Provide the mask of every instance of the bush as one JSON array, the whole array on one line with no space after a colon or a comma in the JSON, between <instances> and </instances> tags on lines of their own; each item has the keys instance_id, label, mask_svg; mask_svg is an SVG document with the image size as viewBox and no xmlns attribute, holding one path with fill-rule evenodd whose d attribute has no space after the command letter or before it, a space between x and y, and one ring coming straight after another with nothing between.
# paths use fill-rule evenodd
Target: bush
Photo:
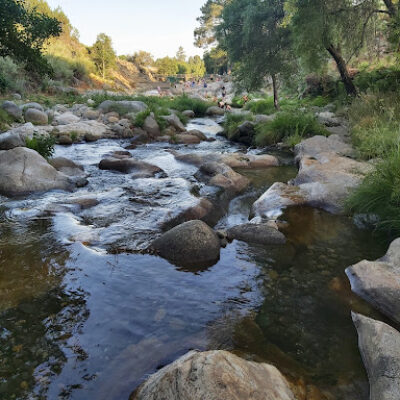
<instances>
[{"instance_id":1,"label":"bush","mask_svg":"<svg viewBox=\"0 0 400 400\"><path fill-rule=\"evenodd\" d=\"M185 95L176 97L172 100L171 99L170 108L178 111L193 110L197 117L201 117L205 115L208 108L213 104L197 99L190 98Z\"/></svg>"},{"instance_id":2,"label":"bush","mask_svg":"<svg viewBox=\"0 0 400 400\"><path fill-rule=\"evenodd\" d=\"M253 116L250 114L238 114L228 113L225 115L224 128L224 133L228 139L234 139L234 137L237 133L238 129L239 126L246 121L249 121L253 119Z\"/></svg>"},{"instance_id":3,"label":"bush","mask_svg":"<svg viewBox=\"0 0 400 400\"><path fill-rule=\"evenodd\" d=\"M256 133L255 142L257 146L266 146L275 144L284 140L288 141L290 137L295 135L295 137L300 138L316 135L327 135L328 133L324 127L318 123L314 115L305 113L279 112L273 121L263 123L256 125Z\"/></svg>"},{"instance_id":4,"label":"bush","mask_svg":"<svg viewBox=\"0 0 400 400\"><path fill-rule=\"evenodd\" d=\"M0 108L0 132L2 132L8 129L10 123L14 122L13 119L7 112Z\"/></svg>"},{"instance_id":5,"label":"bush","mask_svg":"<svg viewBox=\"0 0 400 400\"><path fill-rule=\"evenodd\" d=\"M0 57L0 92L4 93L8 91L23 93L25 92L27 86L26 73L24 67L21 63L17 63L9 57Z\"/></svg>"},{"instance_id":6,"label":"bush","mask_svg":"<svg viewBox=\"0 0 400 400\"><path fill-rule=\"evenodd\" d=\"M372 70L363 70L359 72L356 76L354 80L355 84L359 91L364 92L368 91L381 92L388 92L392 91L395 92L400 89L400 69L396 66L394 67L385 67Z\"/></svg>"},{"instance_id":7,"label":"bush","mask_svg":"<svg viewBox=\"0 0 400 400\"><path fill-rule=\"evenodd\" d=\"M63 81L64 82L71 83L72 79L74 75L73 68L71 64L71 63L66 60L59 57L53 57L55 56L46 56L46 58L53 70L53 74L52 78Z\"/></svg>"},{"instance_id":8,"label":"bush","mask_svg":"<svg viewBox=\"0 0 400 400\"><path fill-rule=\"evenodd\" d=\"M274 106L274 101L272 97L269 97L269 98L261 100L255 100L248 103L245 108L255 114L262 114L269 115L273 114L277 111Z\"/></svg>"},{"instance_id":9,"label":"bush","mask_svg":"<svg viewBox=\"0 0 400 400\"><path fill-rule=\"evenodd\" d=\"M378 217L379 219L376 223L377 228L396 234L400 234L400 147L387 155L385 159L378 164L373 172L369 174L348 200L347 205L350 211L363 214L370 214Z\"/></svg>"},{"instance_id":10,"label":"bush","mask_svg":"<svg viewBox=\"0 0 400 400\"><path fill-rule=\"evenodd\" d=\"M151 113L150 109L148 109L137 114L136 114L134 121L134 125L138 127L143 127L146 119L150 114Z\"/></svg>"},{"instance_id":11,"label":"bush","mask_svg":"<svg viewBox=\"0 0 400 400\"><path fill-rule=\"evenodd\" d=\"M31 139L27 138L26 141L26 147L27 147L36 151L45 158L47 159L51 157L54 153L54 146L56 142L55 138L52 136L40 136L34 135Z\"/></svg>"}]
</instances>

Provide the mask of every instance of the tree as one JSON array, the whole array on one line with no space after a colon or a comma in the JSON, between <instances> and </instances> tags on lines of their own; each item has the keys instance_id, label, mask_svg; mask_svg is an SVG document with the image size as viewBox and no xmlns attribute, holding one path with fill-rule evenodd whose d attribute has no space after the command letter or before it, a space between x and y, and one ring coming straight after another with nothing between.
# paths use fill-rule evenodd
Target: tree
<instances>
[{"instance_id":1,"label":"tree","mask_svg":"<svg viewBox=\"0 0 400 400\"><path fill-rule=\"evenodd\" d=\"M165 58L158 59L156 62L156 67L158 68L158 72L159 74L168 75L176 75L178 72L178 65L177 60L169 57L163 57Z\"/></svg>"},{"instance_id":2,"label":"tree","mask_svg":"<svg viewBox=\"0 0 400 400\"><path fill-rule=\"evenodd\" d=\"M379 0L354 1L350 0L290 0L291 6L294 11L291 21L296 41L297 51L305 65L314 69L326 62L328 56L334 60L348 96L354 96L358 93L353 82L348 69L348 63L363 47L366 34L374 18L379 14L389 12L380 8L381 4ZM384 3L391 3L391 0L385 0Z\"/></svg>"},{"instance_id":3,"label":"tree","mask_svg":"<svg viewBox=\"0 0 400 400\"><path fill-rule=\"evenodd\" d=\"M128 56L128 60L132 62L136 65L142 67L149 67L153 66L155 62L153 56L148 52L140 50L140 51L134 53L133 56L129 57Z\"/></svg>"},{"instance_id":4,"label":"tree","mask_svg":"<svg viewBox=\"0 0 400 400\"><path fill-rule=\"evenodd\" d=\"M91 56L95 64L98 71L102 76L104 80L107 76L107 72L114 64L115 66L116 56L115 51L113 50L111 38L104 33L100 33L97 37L96 41L90 50L91 52Z\"/></svg>"},{"instance_id":5,"label":"tree","mask_svg":"<svg viewBox=\"0 0 400 400\"><path fill-rule=\"evenodd\" d=\"M284 5L284 0L232 0L225 7L222 13L222 21L218 28L218 38L223 48L225 48L231 61L235 64L237 77L244 82L249 90L258 88L262 86L267 76L271 77L273 89L275 107L279 110L278 89L278 75L289 70L290 64L290 33L288 27L283 24L285 16Z\"/></svg>"},{"instance_id":6,"label":"tree","mask_svg":"<svg viewBox=\"0 0 400 400\"><path fill-rule=\"evenodd\" d=\"M180 62L185 62L186 60L186 55L183 47L181 46L180 46L176 54L176 59Z\"/></svg>"},{"instance_id":7,"label":"tree","mask_svg":"<svg viewBox=\"0 0 400 400\"><path fill-rule=\"evenodd\" d=\"M228 0L208 0L201 8L201 16L196 19L201 25L197 28L196 28L194 32L195 40L195 44L197 47L206 48L215 43L217 39L216 36L216 28L219 24L223 9Z\"/></svg>"},{"instance_id":8,"label":"tree","mask_svg":"<svg viewBox=\"0 0 400 400\"><path fill-rule=\"evenodd\" d=\"M189 58L188 62L188 66L191 74L198 78L203 77L206 71L205 65L203 60L202 60L200 56L196 55L197 56L191 57Z\"/></svg>"},{"instance_id":9,"label":"tree","mask_svg":"<svg viewBox=\"0 0 400 400\"><path fill-rule=\"evenodd\" d=\"M61 23L55 18L49 17L40 13L35 9L28 9L23 0L0 0L0 56L4 57L9 56L25 63L28 71L35 72L41 74L52 74L52 68L42 56L42 51L45 41L51 37L60 35L61 31Z\"/></svg>"},{"instance_id":10,"label":"tree","mask_svg":"<svg viewBox=\"0 0 400 400\"><path fill-rule=\"evenodd\" d=\"M228 53L219 46L217 46L208 51L204 53L204 61L207 73L212 74L218 74L222 75L228 71Z\"/></svg>"}]
</instances>

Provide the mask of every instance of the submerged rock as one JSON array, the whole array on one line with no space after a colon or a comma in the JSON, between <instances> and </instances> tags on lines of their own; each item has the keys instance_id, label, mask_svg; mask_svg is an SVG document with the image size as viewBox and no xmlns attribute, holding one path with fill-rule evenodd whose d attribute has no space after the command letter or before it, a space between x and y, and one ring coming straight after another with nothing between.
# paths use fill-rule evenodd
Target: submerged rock
<instances>
[{"instance_id":1,"label":"submerged rock","mask_svg":"<svg viewBox=\"0 0 400 400\"><path fill-rule=\"evenodd\" d=\"M227 236L228 240L234 240L234 239L242 241L249 243L253 243L267 245L272 245L285 244L286 240L284 235L277 229L267 224L257 224L249 223L247 224L239 225L231 228L227 230Z\"/></svg>"},{"instance_id":2,"label":"submerged rock","mask_svg":"<svg viewBox=\"0 0 400 400\"><path fill-rule=\"evenodd\" d=\"M165 174L165 172L160 168L154 165L135 159L127 157L120 158L116 158L112 157L103 159L99 164L99 168L103 170L111 170L118 171L124 173L134 173L134 178L142 178L153 177L159 174Z\"/></svg>"},{"instance_id":3,"label":"submerged rock","mask_svg":"<svg viewBox=\"0 0 400 400\"><path fill-rule=\"evenodd\" d=\"M59 172L46 161L40 154L33 150L22 147L18 147L14 149L0 152L0 193L7 196L14 196L27 194L35 192L42 192L56 189L67 190L72 189L73 184L67 176Z\"/></svg>"},{"instance_id":4,"label":"submerged rock","mask_svg":"<svg viewBox=\"0 0 400 400\"><path fill-rule=\"evenodd\" d=\"M56 170L63 173L68 176L83 176L84 174L84 170L82 166L73 162L73 161L63 157L56 157L49 160L49 164L53 166Z\"/></svg>"},{"instance_id":5,"label":"submerged rock","mask_svg":"<svg viewBox=\"0 0 400 400\"><path fill-rule=\"evenodd\" d=\"M394 321L400 324L400 239L396 239L390 246L385 256L375 261L368 261L364 260L346 269L346 273L350 281L353 292L360 296Z\"/></svg>"},{"instance_id":6,"label":"submerged rock","mask_svg":"<svg viewBox=\"0 0 400 400\"><path fill-rule=\"evenodd\" d=\"M220 250L220 241L216 233L205 223L199 220L193 220L181 224L170 230L154 241L150 247L160 256L179 266L190 267L205 267L213 265L219 260Z\"/></svg>"},{"instance_id":7,"label":"submerged rock","mask_svg":"<svg viewBox=\"0 0 400 400\"><path fill-rule=\"evenodd\" d=\"M198 136L190 134L182 133L184 134L177 134L170 139L170 143L177 144L199 144L201 141Z\"/></svg>"},{"instance_id":8,"label":"submerged rock","mask_svg":"<svg viewBox=\"0 0 400 400\"><path fill-rule=\"evenodd\" d=\"M352 317L358 333L360 350L365 367L367 371L370 385L370 400L396 400L400 399L400 334L398 331L386 324L366 317L359 314L353 313Z\"/></svg>"},{"instance_id":9,"label":"submerged rock","mask_svg":"<svg viewBox=\"0 0 400 400\"><path fill-rule=\"evenodd\" d=\"M228 352L219 350L204 352L191 351L171 364L163 368L153 375L132 394L129 400L198 400L202 399L213 400L295 400L294 396L287 381L275 367L268 364L247 361Z\"/></svg>"}]
</instances>

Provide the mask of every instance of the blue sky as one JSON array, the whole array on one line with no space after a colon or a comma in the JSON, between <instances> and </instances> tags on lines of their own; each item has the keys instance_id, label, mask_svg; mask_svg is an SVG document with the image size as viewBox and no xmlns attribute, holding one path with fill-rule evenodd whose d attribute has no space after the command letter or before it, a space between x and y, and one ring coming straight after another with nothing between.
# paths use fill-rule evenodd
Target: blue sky
<instances>
[{"instance_id":1,"label":"blue sky","mask_svg":"<svg viewBox=\"0 0 400 400\"><path fill-rule=\"evenodd\" d=\"M197 24L196 19L200 14L200 8L206 0L73 0L47 0L51 7L61 6L69 18L73 26L79 30L81 42L90 45L94 42L98 33L103 32L112 37L114 46L118 54L130 54L138 50L150 51L156 57L162 57L168 55L173 56L181 44L188 55L202 54L202 50L193 46L193 31Z\"/></svg>"}]
</instances>

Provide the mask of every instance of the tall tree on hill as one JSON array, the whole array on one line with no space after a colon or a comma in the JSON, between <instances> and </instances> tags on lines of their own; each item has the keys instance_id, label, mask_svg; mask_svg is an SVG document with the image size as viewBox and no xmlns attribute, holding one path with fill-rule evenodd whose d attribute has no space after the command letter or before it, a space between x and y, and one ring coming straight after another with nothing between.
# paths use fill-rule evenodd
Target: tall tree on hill
<instances>
[{"instance_id":1,"label":"tall tree on hill","mask_svg":"<svg viewBox=\"0 0 400 400\"><path fill-rule=\"evenodd\" d=\"M40 13L34 9L30 10L25 6L25 2L21 0L0 0L0 57L9 56L25 63L28 71L40 74L52 74L52 68L42 56L42 51L44 43L52 36L58 36L61 32L61 23L56 19Z\"/></svg>"},{"instance_id":2,"label":"tall tree on hill","mask_svg":"<svg viewBox=\"0 0 400 400\"><path fill-rule=\"evenodd\" d=\"M112 46L112 41L110 37L103 33L102 33L97 36L96 41L90 50L92 58L97 68L98 72L102 75L103 79L105 79L107 75L107 71L115 64L116 59L116 55L114 50Z\"/></svg>"},{"instance_id":3,"label":"tall tree on hill","mask_svg":"<svg viewBox=\"0 0 400 400\"><path fill-rule=\"evenodd\" d=\"M284 0L231 0L224 8L222 15L222 21L218 27L218 39L227 52L231 61L236 64L236 73L239 81L243 82L248 90L252 90L262 86L267 76L271 77L273 88L275 108L279 110L278 89L278 75L288 70L290 65L290 31L283 23L285 17Z\"/></svg>"},{"instance_id":4,"label":"tall tree on hill","mask_svg":"<svg viewBox=\"0 0 400 400\"><path fill-rule=\"evenodd\" d=\"M176 54L176 59L180 62L185 62L186 60L186 54L183 47L181 46L180 46Z\"/></svg>"}]
</instances>

